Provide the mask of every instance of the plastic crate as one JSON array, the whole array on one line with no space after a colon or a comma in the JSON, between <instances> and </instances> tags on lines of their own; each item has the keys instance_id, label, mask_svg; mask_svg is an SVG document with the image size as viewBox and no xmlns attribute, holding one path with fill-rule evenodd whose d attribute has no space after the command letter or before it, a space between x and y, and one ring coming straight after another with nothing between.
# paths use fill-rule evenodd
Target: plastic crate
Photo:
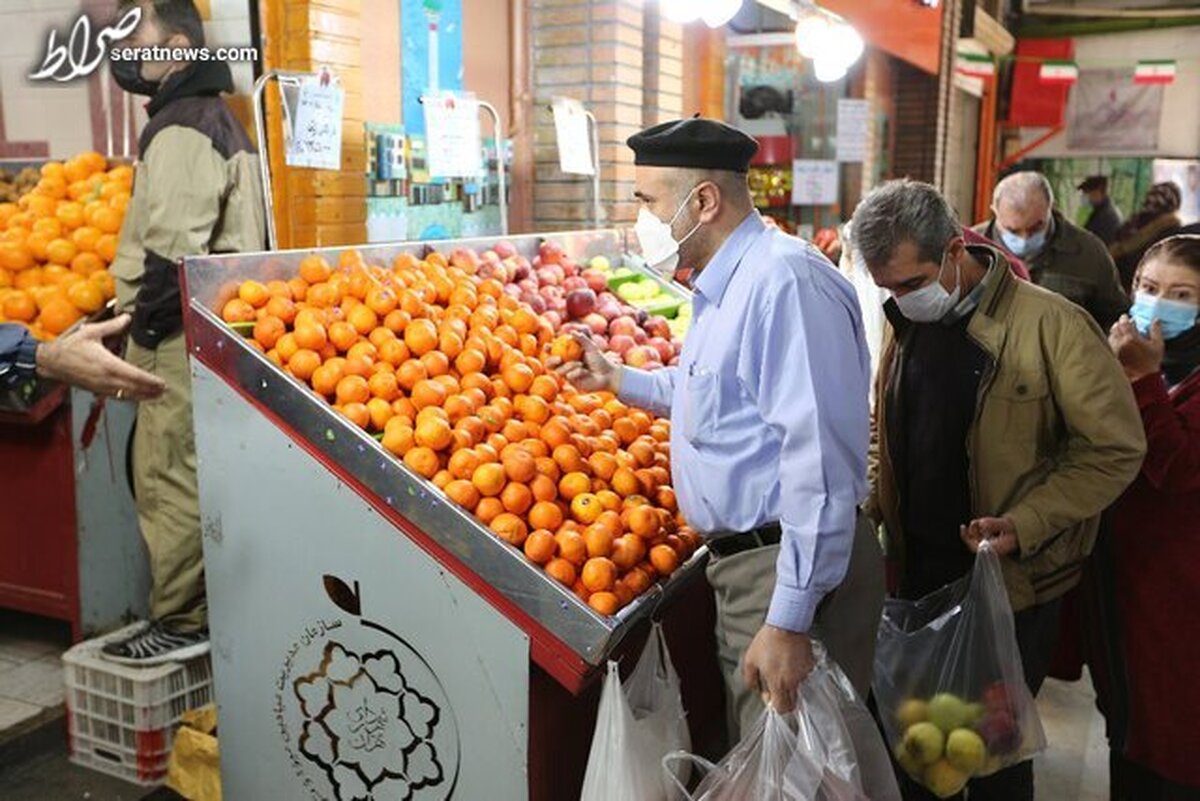
<instances>
[{"instance_id":1,"label":"plastic crate","mask_svg":"<svg viewBox=\"0 0 1200 801\"><path fill-rule=\"evenodd\" d=\"M175 732L183 712L212 702L211 660L207 655L182 663L170 663L144 668L121 665L104 660L98 652L105 643L132 635L139 629L137 624L105 636L81 643L63 654L71 761L142 786L156 786L164 781Z\"/></svg>"}]
</instances>

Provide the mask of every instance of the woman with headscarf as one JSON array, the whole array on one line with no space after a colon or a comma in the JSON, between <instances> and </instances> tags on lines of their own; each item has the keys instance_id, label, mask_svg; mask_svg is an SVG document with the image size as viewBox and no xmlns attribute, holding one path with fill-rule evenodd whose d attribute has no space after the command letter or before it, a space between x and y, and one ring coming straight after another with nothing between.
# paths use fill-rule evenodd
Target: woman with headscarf
<instances>
[{"instance_id":1,"label":"woman with headscarf","mask_svg":"<svg viewBox=\"0 0 1200 801\"><path fill-rule=\"evenodd\" d=\"M1182 200L1181 189L1174 182L1164 182L1153 185L1147 192L1140 210L1119 229L1116 240L1109 248L1116 264L1126 293L1131 293L1134 273L1148 249L1156 243L1179 232L1181 221L1178 215Z\"/></svg>"}]
</instances>

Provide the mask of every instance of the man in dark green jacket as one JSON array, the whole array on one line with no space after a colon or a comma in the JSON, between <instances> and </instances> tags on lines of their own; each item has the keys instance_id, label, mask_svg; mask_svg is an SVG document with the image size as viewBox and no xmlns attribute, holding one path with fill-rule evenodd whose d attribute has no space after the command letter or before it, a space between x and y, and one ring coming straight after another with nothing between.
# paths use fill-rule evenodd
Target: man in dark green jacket
<instances>
[{"instance_id":1,"label":"man in dark green jacket","mask_svg":"<svg viewBox=\"0 0 1200 801\"><path fill-rule=\"evenodd\" d=\"M1105 245L1099 238L1069 221L1055 209L1053 192L1045 176L1035 172L1019 172L1006 177L997 184L993 196L993 220L975 226L975 230L995 242L1002 244L1005 250L1024 261L1035 284L1060 294L1085 309L1106 332L1129 307L1130 302L1122 287L1116 267Z\"/></svg>"}]
</instances>

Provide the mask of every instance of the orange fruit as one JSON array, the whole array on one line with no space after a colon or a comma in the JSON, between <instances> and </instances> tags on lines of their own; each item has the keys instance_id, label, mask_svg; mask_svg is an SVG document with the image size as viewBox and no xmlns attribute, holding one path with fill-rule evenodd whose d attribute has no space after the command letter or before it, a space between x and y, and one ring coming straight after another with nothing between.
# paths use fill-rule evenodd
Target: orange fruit
<instances>
[{"instance_id":1,"label":"orange fruit","mask_svg":"<svg viewBox=\"0 0 1200 801\"><path fill-rule=\"evenodd\" d=\"M610 454L600 451L595 451L588 458L588 464L591 469L593 474L598 478L608 481L612 479L618 467L616 459Z\"/></svg>"},{"instance_id":2,"label":"orange fruit","mask_svg":"<svg viewBox=\"0 0 1200 801\"><path fill-rule=\"evenodd\" d=\"M70 264L70 268L72 272L78 275L86 277L103 270L105 268L105 264L101 258L94 253L80 251L72 260Z\"/></svg>"},{"instance_id":3,"label":"orange fruit","mask_svg":"<svg viewBox=\"0 0 1200 801\"><path fill-rule=\"evenodd\" d=\"M556 482L549 476L539 473L530 483L530 487L536 501L554 501L558 496L558 490Z\"/></svg>"},{"instance_id":4,"label":"orange fruit","mask_svg":"<svg viewBox=\"0 0 1200 801\"><path fill-rule=\"evenodd\" d=\"M367 380L360 375L347 375L338 382L336 390L336 399L338 404L357 403L364 403L371 398Z\"/></svg>"},{"instance_id":5,"label":"orange fruit","mask_svg":"<svg viewBox=\"0 0 1200 801\"><path fill-rule=\"evenodd\" d=\"M530 482L537 474L536 459L529 453L520 447L509 450L506 454L502 454L502 461L506 474L511 481L526 483ZM541 528L550 526L537 526Z\"/></svg>"},{"instance_id":6,"label":"orange fruit","mask_svg":"<svg viewBox=\"0 0 1200 801\"><path fill-rule=\"evenodd\" d=\"M577 531L571 529L563 528L555 536L560 557L577 566L582 566L588 557L586 543L582 535Z\"/></svg>"},{"instance_id":7,"label":"orange fruit","mask_svg":"<svg viewBox=\"0 0 1200 801\"><path fill-rule=\"evenodd\" d=\"M674 491L671 487L663 486L658 488L655 499L658 506L671 512L675 512L678 508L676 496Z\"/></svg>"},{"instance_id":8,"label":"orange fruit","mask_svg":"<svg viewBox=\"0 0 1200 801\"><path fill-rule=\"evenodd\" d=\"M446 355L436 350L432 350L420 357L421 362L426 368L428 374L432 377L446 376L450 370L450 362Z\"/></svg>"},{"instance_id":9,"label":"orange fruit","mask_svg":"<svg viewBox=\"0 0 1200 801\"><path fill-rule=\"evenodd\" d=\"M617 567L612 561L604 557L593 557L586 561L580 574L580 578L586 588L592 592L604 592L612 589L618 577Z\"/></svg>"},{"instance_id":10,"label":"orange fruit","mask_svg":"<svg viewBox=\"0 0 1200 801\"><path fill-rule=\"evenodd\" d=\"M658 535L662 528L661 521L656 510L648 505L636 506L630 511L628 524L631 532L644 539L650 539Z\"/></svg>"},{"instance_id":11,"label":"orange fruit","mask_svg":"<svg viewBox=\"0 0 1200 801\"><path fill-rule=\"evenodd\" d=\"M498 515L504 513L504 508L498 497L483 497L475 509L474 514L480 521L486 525L491 523Z\"/></svg>"},{"instance_id":12,"label":"orange fruit","mask_svg":"<svg viewBox=\"0 0 1200 801\"><path fill-rule=\"evenodd\" d=\"M438 345L438 336L437 329L432 321L425 319L415 319L406 328L404 334L405 343L414 354L419 357L433 350Z\"/></svg>"},{"instance_id":13,"label":"orange fruit","mask_svg":"<svg viewBox=\"0 0 1200 801\"><path fill-rule=\"evenodd\" d=\"M106 263L111 263L115 258L118 242L117 237L113 234L102 233L100 237L96 240L95 251Z\"/></svg>"},{"instance_id":14,"label":"orange fruit","mask_svg":"<svg viewBox=\"0 0 1200 801\"><path fill-rule=\"evenodd\" d=\"M591 482L587 475L581 472L569 472L563 476L558 485L559 494L567 501L571 501L580 494L587 493L591 487Z\"/></svg>"},{"instance_id":15,"label":"orange fruit","mask_svg":"<svg viewBox=\"0 0 1200 801\"><path fill-rule=\"evenodd\" d=\"M522 394L529 390L534 379L534 375L532 369L523 363L518 363L510 366L503 371L503 378L505 382L514 393Z\"/></svg>"},{"instance_id":16,"label":"orange fruit","mask_svg":"<svg viewBox=\"0 0 1200 801\"><path fill-rule=\"evenodd\" d=\"M436 451L446 449L452 442L452 430L448 422L437 418L430 417L418 422L415 433L417 445L426 446Z\"/></svg>"},{"instance_id":17,"label":"orange fruit","mask_svg":"<svg viewBox=\"0 0 1200 801\"><path fill-rule=\"evenodd\" d=\"M370 376L368 380L368 385L373 397L381 400L390 405L399 395L399 388L395 375L387 370L383 370Z\"/></svg>"},{"instance_id":18,"label":"orange fruit","mask_svg":"<svg viewBox=\"0 0 1200 801\"><path fill-rule=\"evenodd\" d=\"M404 457L415 445L415 432L402 417L393 416L384 427L384 436L382 440L383 447L394 455Z\"/></svg>"},{"instance_id":19,"label":"orange fruit","mask_svg":"<svg viewBox=\"0 0 1200 801\"><path fill-rule=\"evenodd\" d=\"M517 547L521 547L525 542L528 530L524 521L515 514L508 512L501 512L489 524L489 528L501 538Z\"/></svg>"},{"instance_id":20,"label":"orange fruit","mask_svg":"<svg viewBox=\"0 0 1200 801\"><path fill-rule=\"evenodd\" d=\"M378 355L381 360L385 361L393 367L397 368L410 358L410 353L406 345L394 337L378 346Z\"/></svg>"},{"instance_id":21,"label":"orange fruit","mask_svg":"<svg viewBox=\"0 0 1200 801\"><path fill-rule=\"evenodd\" d=\"M679 557L677 552L669 546L664 544L655 546L650 549L649 556L650 561L656 571L663 576L669 576L678 568L679 562Z\"/></svg>"},{"instance_id":22,"label":"orange fruit","mask_svg":"<svg viewBox=\"0 0 1200 801\"><path fill-rule=\"evenodd\" d=\"M570 587L574 584L576 576L576 568L572 563L562 558L554 558L545 564L545 572L553 578L561 583L565 586Z\"/></svg>"},{"instance_id":23,"label":"orange fruit","mask_svg":"<svg viewBox=\"0 0 1200 801\"><path fill-rule=\"evenodd\" d=\"M46 245L46 259L52 263L66 266L70 264L71 260L77 255L77 248L71 240L60 237L52 240Z\"/></svg>"},{"instance_id":24,"label":"orange fruit","mask_svg":"<svg viewBox=\"0 0 1200 801\"><path fill-rule=\"evenodd\" d=\"M589 557L609 557L612 553L615 536L607 527L600 525L591 525L584 531L584 537Z\"/></svg>"},{"instance_id":25,"label":"orange fruit","mask_svg":"<svg viewBox=\"0 0 1200 801\"><path fill-rule=\"evenodd\" d=\"M267 349L274 348L278 340L286 331L286 326L278 317L266 316L256 321L253 331L254 339Z\"/></svg>"},{"instance_id":26,"label":"orange fruit","mask_svg":"<svg viewBox=\"0 0 1200 801\"><path fill-rule=\"evenodd\" d=\"M485 497L494 497L500 495L506 484L505 472L503 466L498 463L489 462L480 465L474 472L471 480Z\"/></svg>"},{"instance_id":27,"label":"orange fruit","mask_svg":"<svg viewBox=\"0 0 1200 801\"><path fill-rule=\"evenodd\" d=\"M56 297L47 303L42 309L37 319L42 328L48 333L56 335L63 332L81 318L81 314L66 298Z\"/></svg>"},{"instance_id":28,"label":"orange fruit","mask_svg":"<svg viewBox=\"0 0 1200 801\"><path fill-rule=\"evenodd\" d=\"M255 315L254 308L239 298L233 298L226 303L222 309L222 318L227 322L233 323L238 322L249 322L255 320Z\"/></svg>"},{"instance_id":29,"label":"orange fruit","mask_svg":"<svg viewBox=\"0 0 1200 801\"><path fill-rule=\"evenodd\" d=\"M582 458L578 449L573 445L567 444L563 444L554 448L552 456L554 460L563 471L568 473L573 472L582 472L586 464Z\"/></svg>"},{"instance_id":30,"label":"orange fruit","mask_svg":"<svg viewBox=\"0 0 1200 801\"><path fill-rule=\"evenodd\" d=\"M89 282L80 281L66 288L67 299L78 309L85 314L90 314L98 311L103 307L104 301L103 293L96 285ZM265 347L271 347L264 344Z\"/></svg>"},{"instance_id":31,"label":"orange fruit","mask_svg":"<svg viewBox=\"0 0 1200 801\"><path fill-rule=\"evenodd\" d=\"M613 490L624 497L628 497L640 493L641 489L641 484L633 470L623 467L616 470L612 477L610 482Z\"/></svg>"},{"instance_id":32,"label":"orange fruit","mask_svg":"<svg viewBox=\"0 0 1200 801\"><path fill-rule=\"evenodd\" d=\"M628 588L632 595L637 596L646 592L650 587L652 583L652 579L645 571L632 569L621 579L621 583Z\"/></svg>"},{"instance_id":33,"label":"orange fruit","mask_svg":"<svg viewBox=\"0 0 1200 801\"><path fill-rule=\"evenodd\" d=\"M544 565L554 558L557 551L557 543L552 533L544 529L536 529L529 534L524 543L524 552L528 559L536 564Z\"/></svg>"},{"instance_id":34,"label":"orange fruit","mask_svg":"<svg viewBox=\"0 0 1200 801\"><path fill-rule=\"evenodd\" d=\"M411 470L430 480L440 469L440 463L437 455L432 449L422 446L418 446L410 449L404 456L404 462Z\"/></svg>"},{"instance_id":35,"label":"orange fruit","mask_svg":"<svg viewBox=\"0 0 1200 801\"><path fill-rule=\"evenodd\" d=\"M350 310L347 320L360 335L368 335L375 329L378 324L378 316L370 307L364 304L359 304Z\"/></svg>"},{"instance_id":36,"label":"orange fruit","mask_svg":"<svg viewBox=\"0 0 1200 801\"><path fill-rule=\"evenodd\" d=\"M471 480L475 470L481 463L478 455L471 448L464 448L453 452L449 459L447 468L454 477L458 479ZM468 508L473 508L475 504L470 504Z\"/></svg>"},{"instance_id":37,"label":"orange fruit","mask_svg":"<svg viewBox=\"0 0 1200 801\"><path fill-rule=\"evenodd\" d=\"M418 410L432 406L442 406L447 398L447 391L443 385L430 379L417 381L412 390L411 400ZM405 378L401 376L400 379L402 384Z\"/></svg>"},{"instance_id":38,"label":"orange fruit","mask_svg":"<svg viewBox=\"0 0 1200 801\"><path fill-rule=\"evenodd\" d=\"M293 333L298 346L320 352L328 342L328 337L325 327L319 323L312 323L300 324L298 321Z\"/></svg>"},{"instance_id":39,"label":"orange fruit","mask_svg":"<svg viewBox=\"0 0 1200 801\"><path fill-rule=\"evenodd\" d=\"M604 510L597 497L593 493L585 492L577 495L571 499L571 509L572 515L577 522L587 525L593 524Z\"/></svg>"},{"instance_id":40,"label":"orange fruit","mask_svg":"<svg viewBox=\"0 0 1200 801\"><path fill-rule=\"evenodd\" d=\"M370 416L371 428L376 431L383 431L387 423L394 415L390 403L377 397L374 397L367 402L366 406Z\"/></svg>"},{"instance_id":41,"label":"orange fruit","mask_svg":"<svg viewBox=\"0 0 1200 801\"><path fill-rule=\"evenodd\" d=\"M18 290L4 296L1 310L5 319L20 322L31 322L36 318L38 311L37 306L32 297L22 291Z\"/></svg>"},{"instance_id":42,"label":"orange fruit","mask_svg":"<svg viewBox=\"0 0 1200 801\"><path fill-rule=\"evenodd\" d=\"M299 277L310 284L320 283L328 280L332 273L332 269L323 257L315 254L310 254L302 259L299 266Z\"/></svg>"},{"instance_id":43,"label":"orange fruit","mask_svg":"<svg viewBox=\"0 0 1200 801\"><path fill-rule=\"evenodd\" d=\"M342 415L353 422L357 426L364 429L368 426L370 418L369 412L364 404L357 402L352 402L342 405L339 409Z\"/></svg>"},{"instance_id":44,"label":"orange fruit","mask_svg":"<svg viewBox=\"0 0 1200 801\"><path fill-rule=\"evenodd\" d=\"M460 506L469 511L473 510L479 503L481 496L478 490L469 480L455 479L448 483L444 489L448 497Z\"/></svg>"},{"instance_id":45,"label":"orange fruit","mask_svg":"<svg viewBox=\"0 0 1200 801\"><path fill-rule=\"evenodd\" d=\"M408 359L401 364L397 369L397 377L401 387L410 392L414 390L417 385L425 380L428 376L425 366L419 360L413 359ZM436 401L439 405L443 401Z\"/></svg>"},{"instance_id":46,"label":"orange fruit","mask_svg":"<svg viewBox=\"0 0 1200 801\"><path fill-rule=\"evenodd\" d=\"M551 345L551 355L565 362L578 361L583 358L583 349L581 344L571 335L561 335L554 340Z\"/></svg>"},{"instance_id":47,"label":"orange fruit","mask_svg":"<svg viewBox=\"0 0 1200 801\"><path fill-rule=\"evenodd\" d=\"M549 500L538 500L529 511L528 520L533 527L540 529L556 530L563 524L563 515L559 506Z\"/></svg>"},{"instance_id":48,"label":"orange fruit","mask_svg":"<svg viewBox=\"0 0 1200 801\"><path fill-rule=\"evenodd\" d=\"M525 514L530 508L533 503L533 497L531 491L527 485L517 482L509 482L501 493L500 498L507 511L520 515Z\"/></svg>"},{"instance_id":49,"label":"orange fruit","mask_svg":"<svg viewBox=\"0 0 1200 801\"><path fill-rule=\"evenodd\" d=\"M34 258L27 246L20 242L0 242L0 267L13 272L19 272L34 266Z\"/></svg>"},{"instance_id":50,"label":"orange fruit","mask_svg":"<svg viewBox=\"0 0 1200 801\"><path fill-rule=\"evenodd\" d=\"M614 541L610 558L620 571L627 571L634 567L646 555L646 547L644 542L635 535L628 534L617 537Z\"/></svg>"},{"instance_id":51,"label":"orange fruit","mask_svg":"<svg viewBox=\"0 0 1200 801\"><path fill-rule=\"evenodd\" d=\"M329 324L327 334L328 340L340 353L345 353L358 342L359 335L356 329L347 321L340 320Z\"/></svg>"}]
</instances>

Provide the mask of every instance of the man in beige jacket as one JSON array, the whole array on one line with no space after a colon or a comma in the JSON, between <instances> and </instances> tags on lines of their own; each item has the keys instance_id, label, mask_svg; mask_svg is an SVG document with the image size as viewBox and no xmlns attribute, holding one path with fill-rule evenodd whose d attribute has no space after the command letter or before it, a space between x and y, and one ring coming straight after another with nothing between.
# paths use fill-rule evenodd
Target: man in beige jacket
<instances>
[{"instance_id":1,"label":"man in beige jacket","mask_svg":"<svg viewBox=\"0 0 1200 801\"><path fill-rule=\"evenodd\" d=\"M895 180L868 194L853 216L853 239L877 285L893 295L885 307L890 327L878 374L875 417L877 446L872 465L871 513L885 528L902 598L918 599L969 573L981 539L989 539L1000 554L1027 683L1035 694L1047 673L1057 634L1061 596L1078 582L1081 566L1094 544L1100 514L1136 477L1146 448L1135 398L1099 327L1084 310L1056 294L1014 278L999 249L964 245L962 230L946 202L931 185ZM970 783L971 801L1033 801L1033 763L1027 761ZM906 800L933 798L902 775Z\"/></svg>"},{"instance_id":2,"label":"man in beige jacket","mask_svg":"<svg viewBox=\"0 0 1200 801\"><path fill-rule=\"evenodd\" d=\"M258 251L265 246L265 217L256 155L248 136L219 94L233 90L230 68L222 62L134 62L113 60L113 74L126 91L151 96L146 108L150 118L139 139L140 160L136 168L134 190L113 265L119 309L132 314L128 361L164 379L168 388L160 401L139 406L133 452L135 491L141 530L149 551L152 580L150 625L130 639L105 646L105 657L121 663L146 665L194 657L208 650L207 619L188 365L183 330L178 261L185 256L217 252ZM203 47L203 26L193 0L138 0L143 15L134 35L119 44L126 47Z\"/></svg>"}]
</instances>

